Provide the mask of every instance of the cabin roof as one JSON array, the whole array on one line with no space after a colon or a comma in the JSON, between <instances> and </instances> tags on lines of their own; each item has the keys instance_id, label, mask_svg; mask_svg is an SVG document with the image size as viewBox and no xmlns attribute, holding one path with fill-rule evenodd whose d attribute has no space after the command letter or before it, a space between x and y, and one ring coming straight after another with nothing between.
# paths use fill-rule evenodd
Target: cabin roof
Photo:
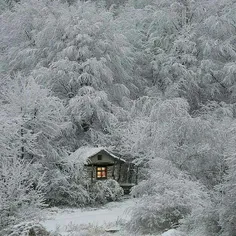
<instances>
[{"instance_id":1,"label":"cabin roof","mask_svg":"<svg viewBox=\"0 0 236 236\"><path fill-rule=\"evenodd\" d=\"M107 148L101 147L97 147L83 146L78 149L70 155L70 158L75 159L80 158L78 159L85 161L83 162L87 162L89 158L94 156L102 151L106 152L109 155L115 159L120 161L122 162L126 162L125 160L115 155L106 149Z\"/></svg>"}]
</instances>

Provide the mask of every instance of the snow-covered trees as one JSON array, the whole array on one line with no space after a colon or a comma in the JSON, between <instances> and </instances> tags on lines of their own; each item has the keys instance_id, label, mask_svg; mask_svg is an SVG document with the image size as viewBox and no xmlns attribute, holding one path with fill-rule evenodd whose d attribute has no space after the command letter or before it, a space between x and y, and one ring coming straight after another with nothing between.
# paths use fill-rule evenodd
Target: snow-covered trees
<instances>
[{"instance_id":1,"label":"snow-covered trees","mask_svg":"<svg viewBox=\"0 0 236 236\"><path fill-rule=\"evenodd\" d=\"M139 204L133 210L133 217L130 224L132 229L147 232L146 223L150 222L149 233L157 231L163 231L167 228L172 227L183 222L191 228L191 225L195 224L196 229L213 234L219 231L218 223L219 217L218 209L220 200L218 197L220 193L218 189L227 168L225 158L227 151L228 133L232 120L232 108L224 104L209 104L201 108L198 113L191 117L189 113L190 106L184 99L177 98L168 100L148 99L150 100L139 104L139 108L136 103L133 109L143 116L142 123L139 122L140 116L130 124L134 125L127 130L133 132L124 138L125 142L124 147L130 146L130 150L140 159L135 159L136 163L148 166L148 171L146 174L146 179L142 182L133 190L133 194L142 197ZM191 198L194 202L186 200L187 205L183 206L185 199ZM208 231L203 229L211 225ZM195 223L192 222L196 219Z\"/></svg>"},{"instance_id":2,"label":"snow-covered trees","mask_svg":"<svg viewBox=\"0 0 236 236\"><path fill-rule=\"evenodd\" d=\"M234 235L236 227L235 222L235 218L236 216L235 211L236 207L235 198L236 191L235 186L235 161L236 163L235 156L235 123L233 122L229 130L228 134L229 140L227 144L226 151L227 149L226 155L227 153L226 159L227 169L225 172L224 179L223 179L221 184L219 185L217 190L220 192L220 199L218 208L219 212L219 224L222 228L222 235Z\"/></svg>"},{"instance_id":3,"label":"snow-covered trees","mask_svg":"<svg viewBox=\"0 0 236 236\"><path fill-rule=\"evenodd\" d=\"M133 11L137 14L143 14L144 17L131 19L137 24L132 29L137 35L141 35L143 48L139 47L140 53L146 60L147 70L143 74L150 83L145 91L148 97L142 109L133 106L137 113L136 117L131 114L132 120L129 124L126 135L121 140L121 146L134 155L145 161L156 159L159 164L163 158L169 161L176 167L191 176L191 181L199 180L212 195L212 201L211 206L201 213L195 213L195 218L202 222L207 222L204 227L209 229L208 233L212 235L219 233L221 224L228 230L222 228L222 234L232 234L223 216L234 217L229 209L221 215L221 210L226 208L221 200L222 196L229 205L234 203L229 196L228 191L219 190L222 183L227 190L230 177L232 182L234 178L231 171L226 170L232 166L231 161L227 162L225 158L229 156L228 149L228 144L232 142L230 127L233 123L235 116L233 84L234 74L234 20L235 3L231 1L151 1L147 2L141 1L130 2L127 12ZM144 110L150 104L149 111ZM209 215L207 221L205 215ZM154 103L150 102L156 99ZM185 98L187 102L181 98ZM138 104L138 100L134 102Z\"/></svg>"},{"instance_id":4,"label":"snow-covered trees","mask_svg":"<svg viewBox=\"0 0 236 236\"><path fill-rule=\"evenodd\" d=\"M1 38L1 45L4 53L3 58L8 64L3 68L10 73L14 73L20 71L26 75L30 74L42 85L51 89L55 95L67 103L73 98L70 103L68 112L78 109L84 110L85 105L82 101L73 108L76 99L86 100L85 91L95 91L88 93L92 100L94 96L103 101L106 96L108 101L112 102L116 109L112 109L105 106L101 103L92 107L86 103L87 113L86 117L77 116L76 118L74 113L70 115L74 117L75 125L79 129L86 125L85 132L91 128L101 131L106 129L99 120L98 113L104 117L109 113L119 116L119 106L124 106L123 100L127 97L133 98L137 96L140 86L140 79L130 75L134 72L133 47L120 32L116 28L116 24L113 19L113 14L88 2L85 3L79 2L70 7L66 4L62 4L56 1L41 1L31 5L31 1L22 1L22 5L16 6L14 12L6 12L1 17L1 33L5 36Z\"/></svg>"},{"instance_id":5,"label":"snow-covered trees","mask_svg":"<svg viewBox=\"0 0 236 236\"><path fill-rule=\"evenodd\" d=\"M65 140L68 136L68 131L73 136L73 129L68 120L66 114L66 110L62 102L59 98L52 96L50 90L43 88L37 83L33 77L23 77L19 76L13 80L8 80L2 94L1 117L1 133L0 137L1 143L1 160L6 160L17 159L28 162L31 169L35 171L32 181L37 185L39 176L44 176L43 182L46 186L43 190L45 201L50 205L66 204L69 205L82 205L89 203L89 197L86 188L85 179L83 175L83 161L79 165L71 163L66 160L69 152L69 148Z\"/></svg>"},{"instance_id":6,"label":"snow-covered trees","mask_svg":"<svg viewBox=\"0 0 236 236\"><path fill-rule=\"evenodd\" d=\"M2 151L0 155L10 157L28 158L50 156L46 151L53 152L53 150L48 151L45 147L51 144L53 139L59 136L65 121L65 109L62 103L58 98L50 96L50 91L41 87L35 80L33 77L26 78L19 75L13 81L9 79L3 89L2 95L1 114L1 149Z\"/></svg>"},{"instance_id":7,"label":"snow-covered trees","mask_svg":"<svg viewBox=\"0 0 236 236\"><path fill-rule=\"evenodd\" d=\"M145 179L134 191L142 196L146 194L150 200L153 211L147 211L149 202L142 198L141 205L134 209L133 226L138 224L143 225L149 219L152 232L159 231L171 226L173 222L183 224L182 230L196 235L213 234L232 235L236 226L229 221L235 218L234 182L235 110L235 16L236 6L233 0L215 1L196 0L136 0L122 1L30 0L13 1L3 0L0 4L0 158L5 161L0 166L0 171L8 169L10 173L25 165L36 172L32 184L37 185L40 177L44 175L43 184L47 183L43 191L46 202L52 205L66 204L73 205L81 205L93 202L86 188L88 184L82 171L84 163L69 163L68 155L83 144L110 146L134 162L142 166L140 175ZM139 218L139 210L145 218ZM192 194L197 197L191 202ZM15 165L9 166L14 161Z\"/></svg>"}]
</instances>

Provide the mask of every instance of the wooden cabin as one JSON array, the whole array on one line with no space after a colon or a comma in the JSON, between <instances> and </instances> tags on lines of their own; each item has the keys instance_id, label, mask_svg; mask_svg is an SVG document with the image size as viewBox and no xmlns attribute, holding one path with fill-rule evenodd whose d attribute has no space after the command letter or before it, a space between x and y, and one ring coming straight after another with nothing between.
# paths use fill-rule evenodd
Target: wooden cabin
<instances>
[{"instance_id":1,"label":"wooden cabin","mask_svg":"<svg viewBox=\"0 0 236 236\"><path fill-rule=\"evenodd\" d=\"M100 181L108 179L113 179L117 181L124 190L125 192L129 192L130 188L136 184L137 184L137 177L138 171L137 167L133 164L128 162L124 159L116 155L109 151L105 148L101 147L89 147L85 146L80 148L73 153L73 157L85 160L85 165L87 176L91 181L93 183L97 181Z\"/></svg>"}]
</instances>

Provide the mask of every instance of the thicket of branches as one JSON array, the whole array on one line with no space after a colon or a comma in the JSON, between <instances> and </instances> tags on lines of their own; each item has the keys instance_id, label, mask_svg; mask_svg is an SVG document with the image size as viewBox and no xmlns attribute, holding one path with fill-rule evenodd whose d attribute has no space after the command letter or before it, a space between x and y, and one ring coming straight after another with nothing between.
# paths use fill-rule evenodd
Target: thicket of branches
<instances>
[{"instance_id":1,"label":"thicket of branches","mask_svg":"<svg viewBox=\"0 0 236 236\"><path fill-rule=\"evenodd\" d=\"M168 228L177 227L188 235L207 235L233 236L236 229L235 173L236 83L236 49L235 45L236 25L236 3L232 0L170 0L88 1L31 0L11 1L2 0L0 5L0 169L1 205L4 209L1 218L9 217L8 222L12 224L24 220L20 212L29 205L39 209L46 204L81 205L91 203L86 179L82 170L84 163L71 163L68 158L69 154L84 145L105 146L132 159L136 163L144 167L145 178L132 192L140 197L140 204L132 210L131 229L138 232L153 233L163 232Z\"/></svg>"}]
</instances>

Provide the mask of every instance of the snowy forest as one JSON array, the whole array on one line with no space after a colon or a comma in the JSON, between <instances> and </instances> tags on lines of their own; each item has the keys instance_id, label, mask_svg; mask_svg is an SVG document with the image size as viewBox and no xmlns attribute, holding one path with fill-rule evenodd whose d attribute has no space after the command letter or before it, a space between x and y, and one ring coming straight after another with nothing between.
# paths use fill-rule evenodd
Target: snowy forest
<instances>
[{"instance_id":1,"label":"snowy forest","mask_svg":"<svg viewBox=\"0 0 236 236\"><path fill-rule=\"evenodd\" d=\"M123 226L127 235L159 235L174 228L177 236L236 236L236 0L23 0L0 0L0 236L14 235L25 236L26 234L16 234L11 230L17 225L41 217L45 209L52 207L72 207L79 208L105 204L101 186L90 186L84 172L84 160L76 161L67 157L81 146L102 146L140 166L139 183L130 191L138 203L129 209L131 217ZM26 236L36 236L44 234L30 234ZM100 195L94 194L100 191Z\"/></svg>"}]
</instances>

